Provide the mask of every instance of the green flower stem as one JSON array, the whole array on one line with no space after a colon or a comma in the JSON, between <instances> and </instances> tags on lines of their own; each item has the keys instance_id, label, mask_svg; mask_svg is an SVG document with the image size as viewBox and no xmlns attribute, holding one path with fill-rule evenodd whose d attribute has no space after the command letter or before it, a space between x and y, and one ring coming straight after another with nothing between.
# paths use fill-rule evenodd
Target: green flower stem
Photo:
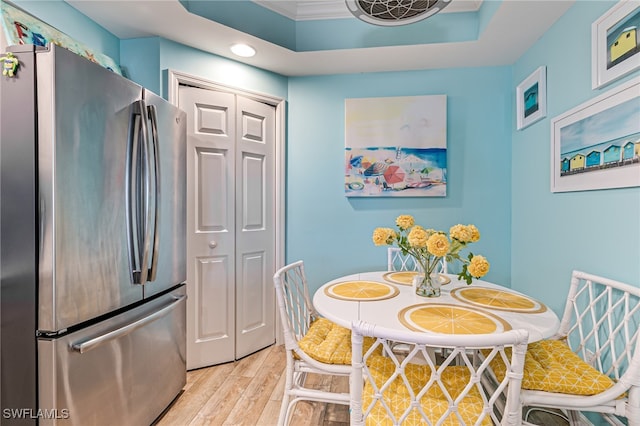
<instances>
[{"instance_id":1,"label":"green flower stem","mask_svg":"<svg viewBox=\"0 0 640 426\"><path fill-rule=\"evenodd\" d=\"M426 253L426 249L418 249L410 248L406 249L407 253L411 255L414 259L421 267L425 275L431 275L441 258L433 255L427 252Z\"/></svg>"}]
</instances>

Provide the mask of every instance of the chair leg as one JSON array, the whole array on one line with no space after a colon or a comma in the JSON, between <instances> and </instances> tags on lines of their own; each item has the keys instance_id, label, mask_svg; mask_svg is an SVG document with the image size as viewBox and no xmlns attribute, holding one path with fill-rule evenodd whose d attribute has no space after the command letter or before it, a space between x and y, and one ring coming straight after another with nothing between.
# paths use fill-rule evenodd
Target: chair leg
<instances>
[{"instance_id":1,"label":"chair leg","mask_svg":"<svg viewBox=\"0 0 640 426\"><path fill-rule=\"evenodd\" d=\"M279 415L278 424L280 426L284 426L288 424L288 417L289 400L290 398L288 394L285 389L285 392L282 401Z\"/></svg>"},{"instance_id":2,"label":"chair leg","mask_svg":"<svg viewBox=\"0 0 640 426\"><path fill-rule=\"evenodd\" d=\"M627 414L628 426L640 426L640 387L636 386L632 386L629 390Z\"/></svg>"},{"instance_id":3,"label":"chair leg","mask_svg":"<svg viewBox=\"0 0 640 426\"><path fill-rule=\"evenodd\" d=\"M281 407L279 415L278 424L280 426L284 426L288 424L289 419L290 392L293 387L294 383L293 360L291 359L291 355L287 353L286 378L284 387L282 400Z\"/></svg>"},{"instance_id":4,"label":"chair leg","mask_svg":"<svg viewBox=\"0 0 640 426\"><path fill-rule=\"evenodd\" d=\"M567 410L567 415L571 426L580 426L581 424L580 413L579 411L571 410Z\"/></svg>"},{"instance_id":5,"label":"chair leg","mask_svg":"<svg viewBox=\"0 0 640 426\"><path fill-rule=\"evenodd\" d=\"M279 426L285 426L289 425L289 424L293 409L292 409L297 401L295 399L290 401L290 397L287 397L287 401L283 401L279 418L278 423Z\"/></svg>"}]
</instances>

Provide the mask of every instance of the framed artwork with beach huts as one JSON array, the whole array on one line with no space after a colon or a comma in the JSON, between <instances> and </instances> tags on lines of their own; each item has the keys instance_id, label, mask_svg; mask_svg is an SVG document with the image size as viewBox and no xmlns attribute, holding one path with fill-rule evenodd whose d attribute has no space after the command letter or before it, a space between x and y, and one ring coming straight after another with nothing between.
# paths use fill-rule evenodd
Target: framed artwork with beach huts
<instances>
[{"instance_id":1,"label":"framed artwork with beach huts","mask_svg":"<svg viewBox=\"0 0 640 426\"><path fill-rule=\"evenodd\" d=\"M595 89L603 87L611 82L640 68L640 3L636 0L623 0L617 3L592 24L592 88Z\"/></svg>"},{"instance_id":2,"label":"framed artwork with beach huts","mask_svg":"<svg viewBox=\"0 0 640 426\"><path fill-rule=\"evenodd\" d=\"M447 180L446 95L417 96L345 99L345 196L350 197L446 197Z\"/></svg>"},{"instance_id":3,"label":"framed artwork with beach huts","mask_svg":"<svg viewBox=\"0 0 640 426\"><path fill-rule=\"evenodd\" d=\"M561 192L591 190L640 186L640 76L612 89L601 95L551 120L551 192Z\"/></svg>"}]
</instances>

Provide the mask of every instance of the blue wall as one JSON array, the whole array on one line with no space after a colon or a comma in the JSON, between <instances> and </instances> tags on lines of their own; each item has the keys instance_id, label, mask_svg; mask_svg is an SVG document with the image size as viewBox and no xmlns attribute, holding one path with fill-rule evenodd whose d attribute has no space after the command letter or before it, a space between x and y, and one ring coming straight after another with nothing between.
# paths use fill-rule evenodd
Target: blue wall
<instances>
[{"instance_id":1,"label":"blue wall","mask_svg":"<svg viewBox=\"0 0 640 426\"><path fill-rule=\"evenodd\" d=\"M515 118L511 120L513 132L512 203L511 277L512 287L537 297L549 304L557 312L561 312L569 284L571 271L575 269L624 281L640 287L640 188L632 188L560 193L550 192L550 120L630 78L623 79L598 90L591 90L591 24L615 3L599 2L577 2L513 67L514 86L524 79L539 66L547 65L547 117L521 131L515 130ZM511 88L513 98L516 92Z\"/></svg>"},{"instance_id":2,"label":"blue wall","mask_svg":"<svg viewBox=\"0 0 640 426\"><path fill-rule=\"evenodd\" d=\"M291 78L289 88L288 145L286 205L287 222L286 261L304 260L311 290L335 277L364 270L380 270L386 268L386 248L373 246L371 235L376 226L393 227L397 216L405 213L414 215L417 221L424 226L448 231L449 227L458 223L474 223L480 230L483 238L471 247L473 251L486 255L492 265L487 279L508 285L510 272L511 136L511 69L507 67L460 69ZM445 198L345 198L344 193L344 103L347 98L426 95L447 94L448 194Z\"/></svg>"},{"instance_id":3,"label":"blue wall","mask_svg":"<svg viewBox=\"0 0 640 426\"><path fill-rule=\"evenodd\" d=\"M157 94L161 94L160 52L160 37L147 37L145 38L127 39L120 42L120 55L121 67L125 76L145 87Z\"/></svg>"},{"instance_id":4,"label":"blue wall","mask_svg":"<svg viewBox=\"0 0 640 426\"><path fill-rule=\"evenodd\" d=\"M159 37L151 37L126 40L121 41L121 52L122 64L128 73L129 78L163 96L168 98L166 70L177 71L220 84L245 90L262 93L285 99L287 95L287 78L275 73L224 58Z\"/></svg>"},{"instance_id":5,"label":"blue wall","mask_svg":"<svg viewBox=\"0 0 640 426\"><path fill-rule=\"evenodd\" d=\"M188 74L224 85L255 92L264 93L276 97L287 99L287 78L278 74L214 55L167 40L162 38L161 43L160 71L170 69ZM164 91L162 94L167 97Z\"/></svg>"},{"instance_id":6,"label":"blue wall","mask_svg":"<svg viewBox=\"0 0 640 426\"><path fill-rule=\"evenodd\" d=\"M121 41L60 0L47 1L18 1L18 5L73 37L121 61L132 79L166 96L162 74L169 68L213 81L288 99L287 178L287 262L304 258L312 289L335 276L366 269L379 269L385 265L385 250L372 244L371 233L376 226L392 226L397 214L410 213L426 226L444 229L455 223L474 223L480 228L482 240L471 249L486 255L492 266L488 279L534 295L561 314L572 268L579 269L640 285L640 188L560 193L550 193L550 119L639 74L639 71L601 90L591 90L591 24L615 3L608 1L578 2L512 66L504 67L288 78L158 38ZM344 102L345 98L424 95L446 94L448 103L448 166L449 194L446 198L348 199L343 194L344 143ZM523 130L515 130L515 86L539 66L547 65L548 103L547 117ZM595 235L590 231L595 226L602 231Z\"/></svg>"}]
</instances>

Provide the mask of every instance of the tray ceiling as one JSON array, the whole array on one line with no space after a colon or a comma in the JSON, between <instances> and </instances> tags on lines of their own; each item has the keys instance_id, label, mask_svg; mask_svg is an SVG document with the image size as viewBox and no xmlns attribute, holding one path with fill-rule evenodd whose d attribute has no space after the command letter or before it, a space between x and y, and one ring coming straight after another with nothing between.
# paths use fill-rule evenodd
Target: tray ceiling
<instances>
[{"instance_id":1,"label":"tray ceiling","mask_svg":"<svg viewBox=\"0 0 640 426\"><path fill-rule=\"evenodd\" d=\"M236 0L232 1L208 0L144 0L122 1L100 0L66 0L69 4L121 39L157 36L287 76L293 76L507 65L514 63L576 0L543 1L539 0L455 0L441 13L418 23L392 28L379 27L362 22L351 15L343 1ZM259 52L255 57L242 59L231 55L229 46L238 42L250 44Z\"/></svg>"}]
</instances>

